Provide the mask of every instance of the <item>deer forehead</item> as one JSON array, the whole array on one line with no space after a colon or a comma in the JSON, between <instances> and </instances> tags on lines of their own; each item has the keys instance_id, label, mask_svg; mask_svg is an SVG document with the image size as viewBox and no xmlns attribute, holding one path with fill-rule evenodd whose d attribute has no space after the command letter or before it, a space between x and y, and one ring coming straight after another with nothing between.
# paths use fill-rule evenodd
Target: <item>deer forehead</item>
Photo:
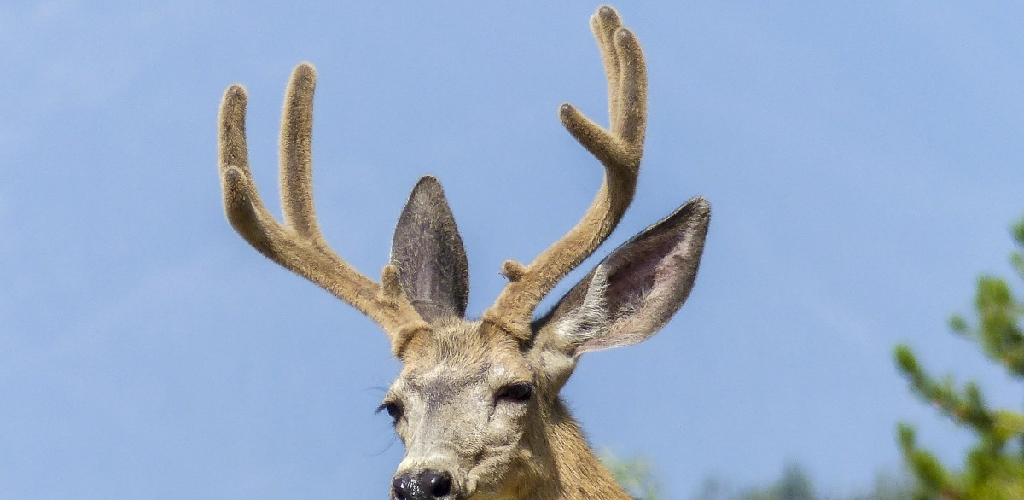
<instances>
[{"instance_id":1,"label":"deer forehead","mask_svg":"<svg viewBox=\"0 0 1024 500\"><path fill-rule=\"evenodd\" d=\"M529 359L521 351L519 343L505 335L488 334L479 322L461 321L436 326L410 343L403 356L403 369L396 383L396 389L415 391L453 391L461 387L474 386L498 386L514 382L533 381L534 375Z\"/></svg>"}]
</instances>

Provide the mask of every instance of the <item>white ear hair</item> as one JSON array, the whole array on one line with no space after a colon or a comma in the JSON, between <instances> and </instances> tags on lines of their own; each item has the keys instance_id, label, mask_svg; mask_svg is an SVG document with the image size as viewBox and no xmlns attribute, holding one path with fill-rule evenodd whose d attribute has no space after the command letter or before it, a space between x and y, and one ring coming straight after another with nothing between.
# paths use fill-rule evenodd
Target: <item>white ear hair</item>
<instances>
[{"instance_id":1,"label":"white ear hair","mask_svg":"<svg viewBox=\"0 0 1024 500\"><path fill-rule=\"evenodd\" d=\"M577 346L607 331L610 325L607 307L606 291L608 286L607 266L599 265L595 270L590 280L584 300L575 313L557 324L555 334L563 344Z\"/></svg>"}]
</instances>

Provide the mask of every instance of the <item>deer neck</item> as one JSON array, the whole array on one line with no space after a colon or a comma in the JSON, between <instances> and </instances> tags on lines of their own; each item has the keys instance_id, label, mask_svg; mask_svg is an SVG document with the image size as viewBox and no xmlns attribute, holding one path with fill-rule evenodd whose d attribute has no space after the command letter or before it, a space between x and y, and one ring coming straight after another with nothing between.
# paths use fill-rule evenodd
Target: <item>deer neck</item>
<instances>
[{"instance_id":1,"label":"deer neck","mask_svg":"<svg viewBox=\"0 0 1024 500\"><path fill-rule=\"evenodd\" d=\"M547 417L542 443L535 443L534 449L533 485L520 489L520 493L516 498L528 498L532 500L633 500L616 482L609 471L599 460L588 444L578 423L559 398Z\"/></svg>"}]
</instances>

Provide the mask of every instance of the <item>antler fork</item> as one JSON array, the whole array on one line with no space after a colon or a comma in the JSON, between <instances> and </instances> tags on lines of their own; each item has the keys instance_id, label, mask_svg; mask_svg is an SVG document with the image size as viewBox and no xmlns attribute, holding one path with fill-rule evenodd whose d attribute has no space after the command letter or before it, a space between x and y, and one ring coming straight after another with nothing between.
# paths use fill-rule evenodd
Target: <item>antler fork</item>
<instances>
[{"instance_id":1,"label":"antler fork","mask_svg":"<svg viewBox=\"0 0 1024 500\"><path fill-rule=\"evenodd\" d=\"M286 94L281 131L280 176L284 224L279 223L267 210L260 198L249 167L245 131L246 91L239 85L232 85L225 93L219 116L219 163L226 215L237 232L259 252L286 268L312 281L367 315L381 326L392 340L428 327L402 291L395 266L390 264L383 268L380 285L358 272L333 252L324 240L319 229L312 199L311 158L312 105L316 76L314 68L309 63L301 63L293 72Z\"/></svg>"},{"instance_id":2,"label":"antler fork","mask_svg":"<svg viewBox=\"0 0 1024 500\"><path fill-rule=\"evenodd\" d=\"M482 320L523 341L530 339L530 321L534 310L546 294L563 278L596 250L607 238L619 222L632 200L637 182L645 132L647 111L647 76L642 50L634 34L622 25L621 19L611 6L603 6L591 18L591 27L600 49L608 84L610 130L606 130L585 116L572 104L565 103L559 108L561 121L568 131L603 164L605 171L604 179L594 200L580 221L565 235L541 253L527 266L510 259L503 263L502 272L510 281L492 306L485 311Z\"/></svg>"}]
</instances>

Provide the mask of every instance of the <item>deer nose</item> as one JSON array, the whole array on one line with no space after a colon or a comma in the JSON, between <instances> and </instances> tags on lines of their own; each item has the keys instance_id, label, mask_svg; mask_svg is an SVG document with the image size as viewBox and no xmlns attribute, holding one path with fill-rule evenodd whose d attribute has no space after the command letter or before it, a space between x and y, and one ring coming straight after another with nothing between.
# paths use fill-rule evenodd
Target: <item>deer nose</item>
<instances>
[{"instance_id":1,"label":"deer nose","mask_svg":"<svg viewBox=\"0 0 1024 500\"><path fill-rule=\"evenodd\" d=\"M426 469L421 471L405 472L395 477L392 486L393 493L396 500L432 500L444 498L450 494L452 483L451 476L448 472Z\"/></svg>"}]
</instances>

